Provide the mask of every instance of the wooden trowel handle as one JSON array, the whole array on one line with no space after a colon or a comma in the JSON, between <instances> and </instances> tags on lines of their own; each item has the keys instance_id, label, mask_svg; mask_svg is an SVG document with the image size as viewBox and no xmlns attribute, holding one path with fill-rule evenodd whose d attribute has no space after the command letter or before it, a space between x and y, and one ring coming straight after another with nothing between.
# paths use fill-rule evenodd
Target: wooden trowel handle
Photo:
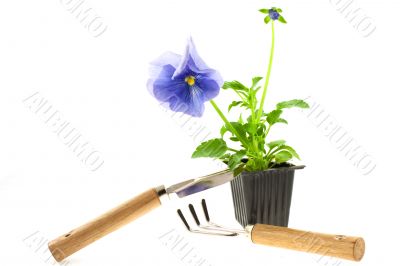
<instances>
[{"instance_id":1,"label":"wooden trowel handle","mask_svg":"<svg viewBox=\"0 0 400 266\"><path fill-rule=\"evenodd\" d=\"M333 235L317 233L269 225L259 224L255 224L251 232L251 238L253 243L289 249L306 252L315 253L325 256L336 257L349 260L360 261L364 255L365 249L365 243L363 238L340 235Z\"/></svg>"},{"instance_id":2,"label":"wooden trowel handle","mask_svg":"<svg viewBox=\"0 0 400 266\"><path fill-rule=\"evenodd\" d=\"M95 219L49 242L48 246L55 260L59 262L76 252L99 239L108 234L114 231L145 214L157 207L161 205L157 189L151 189L109 211Z\"/></svg>"}]
</instances>

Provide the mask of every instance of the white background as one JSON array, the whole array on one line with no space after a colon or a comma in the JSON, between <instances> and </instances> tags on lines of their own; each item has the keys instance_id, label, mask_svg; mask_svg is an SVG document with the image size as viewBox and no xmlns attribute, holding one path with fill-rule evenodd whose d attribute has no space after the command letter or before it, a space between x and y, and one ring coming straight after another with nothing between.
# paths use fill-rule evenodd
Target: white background
<instances>
[{"instance_id":1,"label":"white background","mask_svg":"<svg viewBox=\"0 0 400 266\"><path fill-rule=\"evenodd\" d=\"M280 5L289 24L276 26L276 53L267 100L266 109L271 109L276 101L310 97L355 140L377 165L370 175L365 175L331 143L317 123L300 111L290 110L286 116L289 126L277 126L272 133L273 138L284 138L298 150L307 168L296 173L290 227L321 232L363 236L367 244L366 256L358 265L393 265L397 263L398 217L398 137L399 41L398 1L357 1L352 4L370 17L377 29L368 37L337 9L338 5L329 0L283 1L279 4L266 1L160 1L85 1L101 18L107 30L97 38L68 10L67 1L2 1L0 7L0 265L54 265L40 244L66 232L150 187L177 182L221 169L220 165L206 159L189 159L199 140L192 137L180 120L163 111L148 93L146 87L148 63L166 50L182 53L188 36L192 36L202 57L212 67L218 69L226 80L236 79L248 83L252 77L265 74L270 40L269 27L263 24L259 8ZM194 249L191 254L206 259L209 265L334 265L337 261L308 254L253 245L248 239L211 237L186 233L175 213L177 207L185 208L188 202L197 203L203 197L208 200L212 217L221 223L236 227L228 184L161 208L70 257L69 265L196 265L181 259L183 253L168 246L162 236L171 231ZM34 114L23 100L38 91L102 156L105 165L93 172L57 136L39 114ZM189 121L203 126L212 136L218 136L221 122L208 103L204 118ZM233 94L224 91L215 99L224 109L233 98ZM353 262L342 261L340 265L357 265Z\"/></svg>"}]
</instances>

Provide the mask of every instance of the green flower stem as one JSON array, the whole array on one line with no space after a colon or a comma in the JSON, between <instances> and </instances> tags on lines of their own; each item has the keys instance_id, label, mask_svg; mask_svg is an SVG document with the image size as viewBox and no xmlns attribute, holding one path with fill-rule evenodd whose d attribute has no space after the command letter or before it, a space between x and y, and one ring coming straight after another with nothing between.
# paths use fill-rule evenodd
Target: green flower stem
<instances>
[{"instance_id":1,"label":"green flower stem","mask_svg":"<svg viewBox=\"0 0 400 266\"><path fill-rule=\"evenodd\" d=\"M264 104L268 86L270 77L273 59L275 42L274 26L274 22L272 19L271 21L272 37L271 44L270 55L269 59L269 63L264 86L261 100L259 109L258 111L257 120L258 122L261 118L263 111Z\"/></svg>"},{"instance_id":2,"label":"green flower stem","mask_svg":"<svg viewBox=\"0 0 400 266\"><path fill-rule=\"evenodd\" d=\"M210 100L210 102L218 114L224 122L225 124L234 135L238 138L245 148L248 148L247 142L242 138L231 124L222 112L214 101L215 100Z\"/></svg>"},{"instance_id":3,"label":"green flower stem","mask_svg":"<svg viewBox=\"0 0 400 266\"><path fill-rule=\"evenodd\" d=\"M260 152L258 148L258 142L257 138L253 136L253 145L255 152L257 155L257 157ZM255 115L255 110L256 106L252 106L251 111L252 124L255 125L256 125L255 121L256 119Z\"/></svg>"},{"instance_id":4,"label":"green flower stem","mask_svg":"<svg viewBox=\"0 0 400 266\"><path fill-rule=\"evenodd\" d=\"M270 129L271 129L272 125L270 124L267 129L265 134L265 138L269 133Z\"/></svg>"}]
</instances>

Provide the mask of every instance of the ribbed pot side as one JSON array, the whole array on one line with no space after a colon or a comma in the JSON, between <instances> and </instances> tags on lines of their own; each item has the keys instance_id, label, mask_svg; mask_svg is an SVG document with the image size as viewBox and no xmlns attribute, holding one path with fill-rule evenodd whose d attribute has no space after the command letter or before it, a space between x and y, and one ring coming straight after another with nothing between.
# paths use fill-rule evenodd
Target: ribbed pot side
<instances>
[{"instance_id":1,"label":"ribbed pot side","mask_svg":"<svg viewBox=\"0 0 400 266\"><path fill-rule=\"evenodd\" d=\"M304 168L304 166L291 166L285 167L269 169L264 171L250 172L243 172L231 181L231 186L236 220L244 227L248 225L253 225L258 223L288 227L295 170Z\"/></svg>"}]
</instances>

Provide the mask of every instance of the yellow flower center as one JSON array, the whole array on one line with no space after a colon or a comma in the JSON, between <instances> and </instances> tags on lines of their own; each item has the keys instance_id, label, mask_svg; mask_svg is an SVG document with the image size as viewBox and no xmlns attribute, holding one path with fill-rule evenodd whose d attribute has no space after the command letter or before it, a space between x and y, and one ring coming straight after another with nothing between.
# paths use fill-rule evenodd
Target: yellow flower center
<instances>
[{"instance_id":1,"label":"yellow flower center","mask_svg":"<svg viewBox=\"0 0 400 266\"><path fill-rule=\"evenodd\" d=\"M195 83L195 77L190 75L191 76L187 76L185 79L185 83L186 81L189 86L193 86Z\"/></svg>"}]
</instances>

